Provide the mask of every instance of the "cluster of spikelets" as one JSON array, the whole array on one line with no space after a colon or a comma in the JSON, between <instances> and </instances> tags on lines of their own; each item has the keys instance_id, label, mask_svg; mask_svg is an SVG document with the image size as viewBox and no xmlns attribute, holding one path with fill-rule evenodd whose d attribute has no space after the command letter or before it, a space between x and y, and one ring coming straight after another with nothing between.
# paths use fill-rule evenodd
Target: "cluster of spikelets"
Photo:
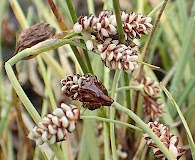
<instances>
[{"instance_id":1,"label":"cluster of spikelets","mask_svg":"<svg viewBox=\"0 0 195 160\"><path fill-rule=\"evenodd\" d=\"M178 147L179 142L179 138L171 133L170 134L170 130L168 126L155 121L156 122L149 122L148 125L153 132L158 136L160 140L165 146L169 151L171 155L172 155L174 159L178 159L185 153L185 149ZM154 156L157 158L166 159L166 157L164 155L157 146L154 142L149 136L148 134L144 134L144 137L147 141L148 146L151 147L154 153Z\"/></svg>"},{"instance_id":2,"label":"cluster of spikelets","mask_svg":"<svg viewBox=\"0 0 195 160\"><path fill-rule=\"evenodd\" d=\"M70 75L66 77L67 78L61 80L62 88L61 87L62 92L72 100L78 100L82 102L83 102L83 107L85 107L91 110L93 110L101 107L102 106L109 106L113 103L113 99L112 99L108 96L108 92L107 90L100 81L99 82L97 78L98 77L87 74L80 76L82 75L77 74L77 75L70 76Z\"/></svg>"},{"instance_id":3,"label":"cluster of spikelets","mask_svg":"<svg viewBox=\"0 0 195 160\"><path fill-rule=\"evenodd\" d=\"M92 50L100 54L103 63L108 67L112 69L119 69L129 73L138 68L137 60L138 58L138 49L136 45L132 41L135 39L140 39L142 34L148 34L152 27L151 21L151 17L145 16L132 12L128 14L121 10L121 17L124 33L126 44L119 44L119 39L118 35L117 30L116 16L110 11L101 11L98 16L92 14L88 16L81 16L78 21L73 27L74 32L84 34L88 39L86 42L86 46L88 50Z\"/></svg>"},{"instance_id":4,"label":"cluster of spikelets","mask_svg":"<svg viewBox=\"0 0 195 160\"><path fill-rule=\"evenodd\" d=\"M30 132L28 136L30 139L35 141L37 145L40 145L44 143L44 142L48 142L51 144L58 141L65 140L68 132L72 132L75 128L77 123L77 121L80 117L80 110L76 107L72 105L68 105L64 103L62 103L60 107L56 108L51 114L48 114L44 117L43 117L42 121L38 123L38 125L34 127L32 131Z\"/></svg>"},{"instance_id":5,"label":"cluster of spikelets","mask_svg":"<svg viewBox=\"0 0 195 160\"><path fill-rule=\"evenodd\" d=\"M140 84L144 85L143 86L143 92L141 92L144 99L143 106L144 111L143 111L145 115L150 115L153 121L154 120L158 117L162 115L165 112L162 110L163 104L160 100L159 93L161 90L158 82L154 80L153 80L149 77L145 77L141 80Z\"/></svg>"}]
</instances>

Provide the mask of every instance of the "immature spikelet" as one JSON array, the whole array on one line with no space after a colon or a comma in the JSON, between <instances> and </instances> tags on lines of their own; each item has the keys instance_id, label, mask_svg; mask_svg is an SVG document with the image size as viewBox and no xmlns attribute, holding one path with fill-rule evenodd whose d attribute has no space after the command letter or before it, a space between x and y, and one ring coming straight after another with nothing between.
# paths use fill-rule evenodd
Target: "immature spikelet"
<instances>
[{"instance_id":1,"label":"immature spikelet","mask_svg":"<svg viewBox=\"0 0 195 160\"><path fill-rule=\"evenodd\" d=\"M38 123L38 125L34 127L32 131L30 132L28 136L30 139L35 141L37 145L40 145L44 143L44 142L48 142L51 144L63 140L65 140L68 132L72 132L75 128L78 120L80 116L80 111L76 106L70 105L68 105L64 103L62 103L60 107L56 108L51 114L47 114L47 115L43 117L42 121Z\"/></svg>"},{"instance_id":2,"label":"immature spikelet","mask_svg":"<svg viewBox=\"0 0 195 160\"><path fill-rule=\"evenodd\" d=\"M73 100L78 100L82 102L83 102L83 107L87 107L88 109L93 110L105 105L105 106L109 106L113 103L113 99L110 98L106 89L100 81L98 81L96 76L88 75L90 74L84 75L82 76L77 74L77 75L72 76L68 76L64 79L61 80L62 88L63 89L61 89L64 94Z\"/></svg>"},{"instance_id":3,"label":"immature spikelet","mask_svg":"<svg viewBox=\"0 0 195 160\"><path fill-rule=\"evenodd\" d=\"M143 97L144 97L143 107L144 111L144 115L150 115L153 121L154 120L165 112L162 110L163 104L159 99L160 99L158 95L159 94L161 90L158 82L154 80L153 80L149 77L145 77L141 80L141 84L143 84L144 88L143 87L144 91L142 92L141 92Z\"/></svg>"},{"instance_id":4,"label":"immature spikelet","mask_svg":"<svg viewBox=\"0 0 195 160\"><path fill-rule=\"evenodd\" d=\"M150 115L151 119L154 120L158 117L159 117L163 114L164 114L163 108L162 110L164 104L158 100L159 98L152 97L146 96L144 96L144 100L143 109L144 115Z\"/></svg>"},{"instance_id":5,"label":"immature spikelet","mask_svg":"<svg viewBox=\"0 0 195 160\"><path fill-rule=\"evenodd\" d=\"M149 77L144 77L141 82L141 84L145 85L144 86L144 90L146 94L153 97L157 96L157 95L161 90L159 85L157 81L153 80Z\"/></svg>"},{"instance_id":6,"label":"immature spikelet","mask_svg":"<svg viewBox=\"0 0 195 160\"><path fill-rule=\"evenodd\" d=\"M112 69L119 69L129 73L136 69L138 69L138 65L136 61L138 59L138 55L137 53L138 51L137 46L132 43L131 45L127 46L123 44L119 44L117 40L113 40L110 38L106 38L108 39L105 39L104 43L98 45L97 47L101 57L102 61L105 65L106 66Z\"/></svg>"},{"instance_id":7,"label":"immature spikelet","mask_svg":"<svg viewBox=\"0 0 195 160\"><path fill-rule=\"evenodd\" d=\"M148 124L149 126L152 130L159 138L161 142L165 145L174 159L178 159L185 153L185 149L178 147L179 142L179 138L171 133L170 132L169 127L166 125L164 125L159 122L155 121L156 122L149 122ZM151 147L154 153L154 156L157 158L166 159L165 155L162 153L155 143L149 136L148 134L144 134L144 137L147 141L148 146Z\"/></svg>"}]
</instances>

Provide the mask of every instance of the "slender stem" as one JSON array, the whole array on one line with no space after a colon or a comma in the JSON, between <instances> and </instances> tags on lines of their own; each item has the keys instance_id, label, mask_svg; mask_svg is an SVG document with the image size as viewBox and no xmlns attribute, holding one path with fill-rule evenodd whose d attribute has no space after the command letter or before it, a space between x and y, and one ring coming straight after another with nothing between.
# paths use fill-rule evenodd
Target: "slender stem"
<instances>
[{"instance_id":1,"label":"slender stem","mask_svg":"<svg viewBox=\"0 0 195 160\"><path fill-rule=\"evenodd\" d=\"M81 116L80 120L81 119L94 119L105 122L113 123L121 125L126 126L130 128L134 129L140 132L143 132L143 130L135 126L121 121L113 120L105 118L94 116Z\"/></svg>"},{"instance_id":2,"label":"slender stem","mask_svg":"<svg viewBox=\"0 0 195 160\"><path fill-rule=\"evenodd\" d=\"M53 1L54 0L47 0L51 9L53 12L56 18L59 23L61 29L63 30L67 30L67 27L64 20L57 7Z\"/></svg>"},{"instance_id":3,"label":"slender stem","mask_svg":"<svg viewBox=\"0 0 195 160\"><path fill-rule=\"evenodd\" d=\"M155 15L160 9L164 3L164 1L162 1L159 5L154 8L154 9L147 15L151 17Z\"/></svg>"},{"instance_id":4,"label":"slender stem","mask_svg":"<svg viewBox=\"0 0 195 160\"><path fill-rule=\"evenodd\" d=\"M127 86L121 87L116 89L116 92L120 92L121 91L133 89L134 90L141 91L139 90L143 89L144 86L142 85L138 85L140 86Z\"/></svg>"},{"instance_id":5,"label":"slender stem","mask_svg":"<svg viewBox=\"0 0 195 160\"><path fill-rule=\"evenodd\" d=\"M87 0L88 9L88 13L91 14L95 14L95 12L94 1L92 0Z\"/></svg>"},{"instance_id":6,"label":"slender stem","mask_svg":"<svg viewBox=\"0 0 195 160\"><path fill-rule=\"evenodd\" d=\"M126 98L125 96L126 104L127 108L131 108L130 105L131 107L131 103L130 99L131 101L130 96L130 90L125 90L125 92ZM128 86L130 81L129 75L126 73L124 73L124 80L125 86Z\"/></svg>"},{"instance_id":7,"label":"slender stem","mask_svg":"<svg viewBox=\"0 0 195 160\"><path fill-rule=\"evenodd\" d=\"M86 66L84 61L83 60L77 48L76 47L71 45L71 49L72 49L76 57L76 58L80 65L84 73L88 73L88 71L87 66Z\"/></svg>"},{"instance_id":8,"label":"slender stem","mask_svg":"<svg viewBox=\"0 0 195 160\"><path fill-rule=\"evenodd\" d=\"M195 144L193 140L193 138L191 134L190 130L186 121L182 113L182 112L172 96L162 83L160 83L161 86L163 90L173 105L176 109L178 114L179 114L181 120L183 124L186 131L187 137L188 137L188 141L190 145L190 149L192 154L193 159L195 160Z\"/></svg>"},{"instance_id":9,"label":"slender stem","mask_svg":"<svg viewBox=\"0 0 195 160\"><path fill-rule=\"evenodd\" d=\"M104 159L106 160L110 160L111 155L109 154L111 153L110 150L110 140L109 129L109 125L106 124L106 122L103 122L103 126L104 142L104 154L105 152ZM109 75L110 71L106 66L104 69L103 75L104 73L103 77L103 81L106 88L109 89L110 87ZM108 116L108 112L106 114L107 118ZM106 110L108 111L108 109Z\"/></svg>"},{"instance_id":10,"label":"slender stem","mask_svg":"<svg viewBox=\"0 0 195 160\"><path fill-rule=\"evenodd\" d=\"M77 16L74 8L71 0L66 0L67 5L70 12L71 17L73 21L73 23L76 23L77 21Z\"/></svg>"},{"instance_id":11,"label":"slender stem","mask_svg":"<svg viewBox=\"0 0 195 160\"><path fill-rule=\"evenodd\" d=\"M22 59L31 55L37 55L43 52L50 51L48 50L53 50L65 44L69 44L77 46L79 45L79 47L84 48L85 48L84 46L79 43L71 41L72 40L62 39L51 38L51 39L46 40L35 45L30 48L28 48L24 50L23 50L13 57L8 61L12 66Z\"/></svg>"},{"instance_id":12,"label":"slender stem","mask_svg":"<svg viewBox=\"0 0 195 160\"><path fill-rule=\"evenodd\" d=\"M84 49L85 50L83 50L86 62L88 67L88 71L92 74L93 74L93 70L91 65L91 61L90 60L88 51ZM84 44L85 44L84 40L81 40L81 43Z\"/></svg>"},{"instance_id":13,"label":"slender stem","mask_svg":"<svg viewBox=\"0 0 195 160\"><path fill-rule=\"evenodd\" d=\"M117 160L116 147L115 140L115 136L114 123L111 123L110 126L110 131L111 145L113 157L113 160ZM120 71L118 70L116 70L112 86L111 96L114 100L115 98L115 93L118 81L120 75ZM110 119L113 120L114 120L115 114L115 109L112 107L110 107Z\"/></svg>"},{"instance_id":14,"label":"slender stem","mask_svg":"<svg viewBox=\"0 0 195 160\"><path fill-rule=\"evenodd\" d=\"M124 44L125 42L124 32L121 19L120 8L119 0L113 0L113 5L116 17L117 27L119 39L119 42Z\"/></svg>"},{"instance_id":15,"label":"slender stem","mask_svg":"<svg viewBox=\"0 0 195 160\"><path fill-rule=\"evenodd\" d=\"M93 72L90 61L88 54L89 53L85 50L83 50L85 58L86 62L87 60L88 70L83 60L79 54L76 53L80 53L79 52L76 47L71 46L72 49L75 54L76 57L82 68L84 73L89 73L87 72L93 73ZM71 0L66 0L67 4L68 7L73 21L73 23L76 23L77 22L77 18L76 13L75 11ZM82 42L81 40L82 44L84 44L83 40Z\"/></svg>"},{"instance_id":16,"label":"slender stem","mask_svg":"<svg viewBox=\"0 0 195 160\"><path fill-rule=\"evenodd\" d=\"M50 144L51 149L52 149L55 154L55 155L58 159L59 160L66 160L66 158L62 151L59 147L57 143L53 143L55 144Z\"/></svg>"},{"instance_id":17,"label":"slender stem","mask_svg":"<svg viewBox=\"0 0 195 160\"><path fill-rule=\"evenodd\" d=\"M165 155L168 160L174 160L174 159L168 150L156 135L148 126L148 125L143 122L135 113L119 104L120 103L114 102L112 106L119 111L120 111L127 114L130 117L137 123L140 127L141 128L153 139L155 143L159 148L164 155Z\"/></svg>"},{"instance_id":18,"label":"slender stem","mask_svg":"<svg viewBox=\"0 0 195 160\"><path fill-rule=\"evenodd\" d=\"M12 85L20 99L24 105L26 109L31 116L33 120L34 120L36 124L41 121L41 117L40 116L28 98L20 85L16 77L15 76L15 75L10 64L8 63L10 62L6 62L5 65L5 69L7 73L9 79ZM52 144L54 145L50 145L50 146L55 153L56 157L60 160L63 160L64 158L64 156L62 152L59 148L57 144Z\"/></svg>"},{"instance_id":19,"label":"slender stem","mask_svg":"<svg viewBox=\"0 0 195 160\"><path fill-rule=\"evenodd\" d=\"M117 28L119 37L119 42L121 43L125 43L124 35L124 31L122 25L120 10L120 7L119 0L113 0L113 7L115 12L117 24ZM117 157L116 151L115 136L114 128L114 124L110 124L110 129L111 145L112 148L113 160L119 159ZM118 80L120 73L120 71L118 70L116 70L112 86L111 97L114 99L115 98L116 88ZM113 120L114 120L115 115L115 111L111 106L110 111L110 119Z\"/></svg>"},{"instance_id":20,"label":"slender stem","mask_svg":"<svg viewBox=\"0 0 195 160\"><path fill-rule=\"evenodd\" d=\"M29 27L27 26L29 26L22 10L17 0L9 0L11 6L15 16L17 19L22 28L25 29Z\"/></svg>"},{"instance_id":21,"label":"slender stem","mask_svg":"<svg viewBox=\"0 0 195 160\"><path fill-rule=\"evenodd\" d=\"M153 38L154 36L154 34L156 30L158 25L163 12L168 1L169 0L164 0L162 7L159 12L155 21L154 24L153 28L145 45L143 50L142 53L141 61L145 61L148 55L150 46ZM140 80L141 80L142 76L142 72L143 70L144 64L141 64L139 70L138 69L137 79Z\"/></svg>"},{"instance_id":22,"label":"slender stem","mask_svg":"<svg viewBox=\"0 0 195 160\"><path fill-rule=\"evenodd\" d=\"M5 64L5 69L7 73L9 80L10 78L11 83L17 94L21 100L25 107L28 112L31 116L35 122L35 123L39 123L37 122L41 121L41 118L36 110L30 101L27 97L25 93L19 83L15 76L15 75L12 69L10 64L7 61Z\"/></svg>"},{"instance_id":23,"label":"slender stem","mask_svg":"<svg viewBox=\"0 0 195 160\"><path fill-rule=\"evenodd\" d=\"M103 127L104 141L104 151L105 155L104 153L104 159L106 160L110 160L110 144L109 133L108 124L107 126L106 122L103 122Z\"/></svg>"}]
</instances>

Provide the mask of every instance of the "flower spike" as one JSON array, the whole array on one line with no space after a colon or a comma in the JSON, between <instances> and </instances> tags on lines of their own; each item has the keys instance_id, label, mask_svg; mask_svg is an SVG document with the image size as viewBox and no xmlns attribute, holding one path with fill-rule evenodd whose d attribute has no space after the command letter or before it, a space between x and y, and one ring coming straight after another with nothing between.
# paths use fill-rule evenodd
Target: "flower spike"
<instances>
[{"instance_id":1,"label":"flower spike","mask_svg":"<svg viewBox=\"0 0 195 160\"><path fill-rule=\"evenodd\" d=\"M44 142L48 142L51 144L61 141L66 139L67 133L70 132L70 133L75 129L77 122L77 121L80 117L80 111L77 107L72 105L68 105L64 103L62 103L60 107L56 108L51 114L48 114L44 117L43 117L42 121L38 123L38 125L34 127L32 131L30 132L28 136L29 138L30 139L35 141L37 145L40 145L44 143Z\"/></svg>"},{"instance_id":2,"label":"flower spike","mask_svg":"<svg viewBox=\"0 0 195 160\"><path fill-rule=\"evenodd\" d=\"M185 153L185 149L178 147L179 142L179 138L171 133L169 127L166 125L164 125L159 122L155 121L156 122L149 122L148 125L152 130L159 138L161 141L169 151L173 157L174 159L178 159ZM147 141L148 146L151 147L154 153L154 156L157 158L166 159L165 155L163 154L154 142L149 136L148 134L144 134L144 137Z\"/></svg>"},{"instance_id":3,"label":"flower spike","mask_svg":"<svg viewBox=\"0 0 195 160\"><path fill-rule=\"evenodd\" d=\"M83 102L83 107L85 107L91 110L93 110L105 105L105 106L109 106L113 103L113 99L110 98L106 89L100 81L98 81L96 76L89 75L89 74L81 76L79 74L72 76L68 76L64 79L61 80L62 88L62 92L71 99L74 100L78 100L82 102Z\"/></svg>"}]
</instances>

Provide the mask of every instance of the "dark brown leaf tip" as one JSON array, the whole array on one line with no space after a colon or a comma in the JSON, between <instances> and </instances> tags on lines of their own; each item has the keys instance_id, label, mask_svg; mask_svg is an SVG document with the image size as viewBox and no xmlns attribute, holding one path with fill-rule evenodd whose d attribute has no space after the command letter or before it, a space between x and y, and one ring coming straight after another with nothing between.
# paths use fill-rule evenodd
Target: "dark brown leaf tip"
<instances>
[{"instance_id":1,"label":"dark brown leaf tip","mask_svg":"<svg viewBox=\"0 0 195 160\"><path fill-rule=\"evenodd\" d=\"M18 38L18 42L17 47L15 51L15 55L16 54L21 51L27 48L29 48L39 43L40 42L44 41L50 38L55 34L55 30L52 28L50 28L48 23L38 23L26 29L21 32ZM35 56L31 56L24 58L25 59L29 59L34 57Z\"/></svg>"},{"instance_id":2,"label":"dark brown leaf tip","mask_svg":"<svg viewBox=\"0 0 195 160\"><path fill-rule=\"evenodd\" d=\"M83 102L83 107L85 107L89 109L90 110L94 110L101 107L102 106L112 106L110 105L114 102L113 99L108 96L108 94L107 90L101 82L99 81L98 80L96 76L94 76L87 74L82 76L78 74L73 76L68 76L64 79L61 80L61 83L63 87L61 89L64 94L73 100L78 100L82 102Z\"/></svg>"}]
</instances>

